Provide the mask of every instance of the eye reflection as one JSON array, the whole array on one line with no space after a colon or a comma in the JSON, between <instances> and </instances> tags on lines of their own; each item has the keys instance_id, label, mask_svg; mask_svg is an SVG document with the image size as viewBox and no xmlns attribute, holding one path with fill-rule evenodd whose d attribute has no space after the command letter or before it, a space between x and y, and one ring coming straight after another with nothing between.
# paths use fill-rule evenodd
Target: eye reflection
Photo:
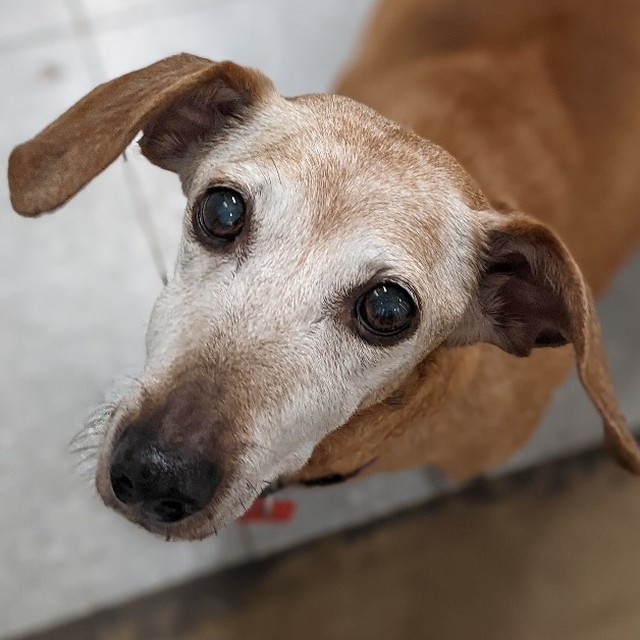
<instances>
[{"instance_id":1,"label":"eye reflection","mask_svg":"<svg viewBox=\"0 0 640 640\"><path fill-rule=\"evenodd\" d=\"M230 242L238 236L243 228L246 209L245 203L241 195L233 189L222 187L218 187L208 191L198 207L196 218L197 225L200 231L210 238L226 242Z\"/></svg>"},{"instance_id":2,"label":"eye reflection","mask_svg":"<svg viewBox=\"0 0 640 640\"><path fill-rule=\"evenodd\" d=\"M415 304L410 294L399 285L389 282L385 282L372 287L360 297L356 304L356 318L365 331L375 336L394 336L402 333L411 325L416 313Z\"/></svg>"}]
</instances>

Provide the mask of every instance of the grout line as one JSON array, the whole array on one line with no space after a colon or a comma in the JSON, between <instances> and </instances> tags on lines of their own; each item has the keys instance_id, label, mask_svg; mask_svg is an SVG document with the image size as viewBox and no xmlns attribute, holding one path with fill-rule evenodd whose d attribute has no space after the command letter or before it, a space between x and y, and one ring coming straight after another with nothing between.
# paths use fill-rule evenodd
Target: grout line
<instances>
[{"instance_id":1,"label":"grout line","mask_svg":"<svg viewBox=\"0 0 640 640\"><path fill-rule=\"evenodd\" d=\"M153 217L151 213L149 204L145 196L139 175L123 153L124 162L123 171L128 192L133 205L135 218L146 241L150 252L153 263L162 283L166 286L168 282L168 276L165 257L161 247L161 243Z\"/></svg>"},{"instance_id":2,"label":"grout line","mask_svg":"<svg viewBox=\"0 0 640 640\"><path fill-rule=\"evenodd\" d=\"M147 244L151 259L163 285L167 285L167 277L166 262L149 204L145 196L143 187L139 176L130 162L126 162L126 150L122 155L124 164L123 169L126 189L133 208L135 220ZM97 85L106 81L108 77L105 63L99 48L96 43L94 30L83 0L65 0L72 17L72 24L82 52L93 84Z\"/></svg>"}]
</instances>

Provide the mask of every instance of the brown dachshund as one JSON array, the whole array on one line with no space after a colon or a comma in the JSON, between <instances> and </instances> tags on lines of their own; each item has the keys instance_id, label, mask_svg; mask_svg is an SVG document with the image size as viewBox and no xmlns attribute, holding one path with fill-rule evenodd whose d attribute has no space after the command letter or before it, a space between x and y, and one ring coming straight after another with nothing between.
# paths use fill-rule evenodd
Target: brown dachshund
<instances>
[{"instance_id":1,"label":"brown dachshund","mask_svg":"<svg viewBox=\"0 0 640 640\"><path fill-rule=\"evenodd\" d=\"M262 74L228 62L218 63L182 53L99 86L32 140L14 149L8 169L13 206L29 217L58 208L120 155L141 130L141 152L153 163L178 175L188 202L177 269L157 301L148 330L146 369L90 420L85 437L99 443L96 483L104 502L151 531L172 538L203 538L244 512L254 498L273 482L315 482L330 477L433 464L462 479L503 461L528 438L574 360L584 387L602 416L607 442L627 469L640 473L640 453L618 409L608 374L589 290L600 293L640 239L640 4L622 1L386 0L374 18L359 54L338 88L346 97L323 95L282 98Z\"/></svg>"}]
</instances>

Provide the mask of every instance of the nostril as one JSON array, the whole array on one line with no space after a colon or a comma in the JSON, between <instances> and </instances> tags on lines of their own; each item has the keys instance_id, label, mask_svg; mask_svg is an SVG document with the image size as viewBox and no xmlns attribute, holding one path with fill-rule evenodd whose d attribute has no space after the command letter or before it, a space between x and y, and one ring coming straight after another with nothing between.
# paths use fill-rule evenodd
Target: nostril
<instances>
[{"instance_id":1,"label":"nostril","mask_svg":"<svg viewBox=\"0 0 640 640\"><path fill-rule=\"evenodd\" d=\"M204 509L210 502L220 482L220 471L213 462L183 447L172 447L159 441L154 432L139 423L128 426L115 446L111 457L110 480L113 493L119 504L140 508L139 518L155 520L159 523L175 523Z\"/></svg>"},{"instance_id":2,"label":"nostril","mask_svg":"<svg viewBox=\"0 0 640 640\"><path fill-rule=\"evenodd\" d=\"M156 501L151 507L151 510L158 520L162 522L176 522L183 519L198 510L196 505L190 501L167 498Z\"/></svg>"},{"instance_id":3,"label":"nostril","mask_svg":"<svg viewBox=\"0 0 640 640\"><path fill-rule=\"evenodd\" d=\"M112 488L115 495L118 500L125 504L130 504L136 501L134 485L131 479L126 474L118 474L116 475L112 474L111 479Z\"/></svg>"}]
</instances>

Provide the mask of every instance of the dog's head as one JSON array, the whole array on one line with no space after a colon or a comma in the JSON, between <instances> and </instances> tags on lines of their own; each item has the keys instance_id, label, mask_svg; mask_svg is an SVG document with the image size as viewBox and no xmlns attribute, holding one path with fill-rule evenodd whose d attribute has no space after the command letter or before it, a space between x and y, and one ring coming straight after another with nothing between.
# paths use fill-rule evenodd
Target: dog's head
<instances>
[{"instance_id":1,"label":"dog's head","mask_svg":"<svg viewBox=\"0 0 640 640\"><path fill-rule=\"evenodd\" d=\"M146 369L102 418L96 487L105 502L150 530L169 537L202 538L241 514L266 485L301 468L324 437L346 423L354 413L380 400L436 348L488 342L521 357L535 348L575 343L581 377L604 418L607 434L629 466L639 469L637 453L617 409L604 366L589 295L577 267L562 244L547 228L522 214L502 215L493 210L463 170L446 152L349 99L321 94L285 100L260 73L229 63L215 63L183 53L100 86L32 140L14 150L10 163L10 184L15 210L31 216L59 207L119 155L141 129L141 151L153 163L178 174L188 201L176 271L157 300L148 329Z\"/></svg>"}]
</instances>

